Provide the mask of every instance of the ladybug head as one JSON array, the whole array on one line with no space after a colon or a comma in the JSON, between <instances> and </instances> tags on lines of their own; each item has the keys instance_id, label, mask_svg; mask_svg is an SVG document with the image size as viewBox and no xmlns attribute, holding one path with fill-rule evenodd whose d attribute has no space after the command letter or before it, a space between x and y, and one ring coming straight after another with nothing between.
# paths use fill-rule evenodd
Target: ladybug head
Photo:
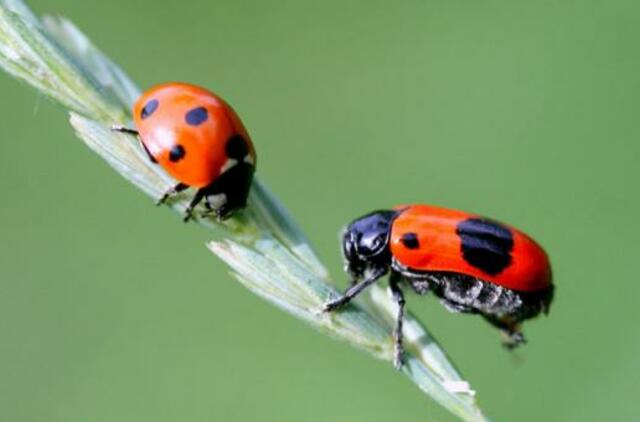
<instances>
[{"instance_id":1,"label":"ladybug head","mask_svg":"<svg viewBox=\"0 0 640 422\"><path fill-rule=\"evenodd\" d=\"M383 210L373 212L355 220L347 226L343 233L342 240L342 245L343 253L346 263L345 270L353 277L357 279L363 276L367 270L389 266L391 258L389 247L389 240L392 222L397 213L394 211Z\"/></svg>"}]
</instances>

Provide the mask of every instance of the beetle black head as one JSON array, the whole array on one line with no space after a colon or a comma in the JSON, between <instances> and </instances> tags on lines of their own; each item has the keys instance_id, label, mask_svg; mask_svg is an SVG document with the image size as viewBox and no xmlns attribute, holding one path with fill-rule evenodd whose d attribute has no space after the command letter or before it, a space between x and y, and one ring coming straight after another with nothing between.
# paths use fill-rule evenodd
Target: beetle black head
<instances>
[{"instance_id":1,"label":"beetle black head","mask_svg":"<svg viewBox=\"0 0 640 422\"><path fill-rule=\"evenodd\" d=\"M343 253L346 262L346 266L345 270L353 277L357 279L363 276L365 271L382 267L386 267L390 264L391 258L389 247L389 242L391 227L393 220L398 212L387 210L380 210L368 214L355 220L347 226L343 233L342 243Z\"/></svg>"}]
</instances>

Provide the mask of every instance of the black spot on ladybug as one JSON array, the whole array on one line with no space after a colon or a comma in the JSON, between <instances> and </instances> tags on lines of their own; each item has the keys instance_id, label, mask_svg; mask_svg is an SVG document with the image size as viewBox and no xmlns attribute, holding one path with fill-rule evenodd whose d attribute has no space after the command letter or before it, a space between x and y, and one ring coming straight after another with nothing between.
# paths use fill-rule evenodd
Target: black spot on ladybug
<instances>
[{"instance_id":1,"label":"black spot on ladybug","mask_svg":"<svg viewBox=\"0 0 640 422\"><path fill-rule=\"evenodd\" d=\"M513 237L511 230L498 223L486 219L478 218L470 218L459 223L455 232L460 236L462 243L461 250L464 258L469 264L477 268L490 275L497 275L509 266L512 261L511 253L514 244Z\"/></svg>"},{"instance_id":2,"label":"black spot on ladybug","mask_svg":"<svg viewBox=\"0 0 640 422\"><path fill-rule=\"evenodd\" d=\"M186 113L185 117L186 123L192 126L197 126L205 122L208 118L208 112L206 108L202 107L197 107L192 109Z\"/></svg>"},{"instance_id":3,"label":"black spot on ladybug","mask_svg":"<svg viewBox=\"0 0 640 422\"><path fill-rule=\"evenodd\" d=\"M159 105L159 104L158 100L154 99L152 99L145 104L141 111L141 119L145 119L152 115L157 109Z\"/></svg>"},{"instance_id":4,"label":"black spot on ladybug","mask_svg":"<svg viewBox=\"0 0 640 422\"><path fill-rule=\"evenodd\" d=\"M419 240L416 234L417 233L407 232L409 233L404 233L400 239L400 242L408 249L418 249L420 246Z\"/></svg>"},{"instance_id":5,"label":"black spot on ladybug","mask_svg":"<svg viewBox=\"0 0 640 422\"><path fill-rule=\"evenodd\" d=\"M172 147L169 154L169 160L172 162L177 162L181 160L185 156L186 152L183 146L178 144Z\"/></svg>"},{"instance_id":6,"label":"black spot on ladybug","mask_svg":"<svg viewBox=\"0 0 640 422\"><path fill-rule=\"evenodd\" d=\"M225 146L225 150L226 154L229 158L235 159L240 161L248 154L249 150L246 142L241 135L236 134L231 137L227 142Z\"/></svg>"}]
</instances>

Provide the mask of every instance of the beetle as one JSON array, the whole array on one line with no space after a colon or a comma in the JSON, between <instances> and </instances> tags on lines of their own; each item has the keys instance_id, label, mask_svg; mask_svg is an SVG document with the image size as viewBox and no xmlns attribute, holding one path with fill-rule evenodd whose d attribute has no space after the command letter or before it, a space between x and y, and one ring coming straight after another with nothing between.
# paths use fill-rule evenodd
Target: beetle
<instances>
[{"instance_id":1,"label":"beetle","mask_svg":"<svg viewBox=\"0 0 640 422\"><path fill-rule=\"evenodd\" d=\"M401 286L406 285L418 294L433 293L450 312L479 314L503 333L503 345L511 349L526 341L519 327L523 321L549 311L554 289L549 259L542 247L526 234L510 226L471 213L428 205L408 205L389 210L378 210L356 219L347 226L342 235L342 250L345 261L345 269L352 279L350 287L339 297L325 304L324 311L331 312L347 304L367 287L388 274L391 294L398 307L394 331L395 346L394 363L396 367L401 367L403 350L402 334L405 300Z\"/></svg>"},{"instance_id":2,"label":"beetle","mask_svg":"<svg viewBox=\"0 0 640 422\"><path fill-rule=\"evenodd\" d=\"M219 220L227 218L235 211L245 206L256 165L256 153L250 137L237 114L226 102L214 93L196 85L177 82L172 82L155 86L143 93L133 106L133 118L136 130L114 125L113 130L137 136L142 147L152 162L160 165L165 171L179 182L166 191L157 203L162 204L172 196L191 187L197 189L185 212L184 220L188 221L192 216L194 208L203 200L208 211L214 213Z\"/></svg>"}]
</instances>

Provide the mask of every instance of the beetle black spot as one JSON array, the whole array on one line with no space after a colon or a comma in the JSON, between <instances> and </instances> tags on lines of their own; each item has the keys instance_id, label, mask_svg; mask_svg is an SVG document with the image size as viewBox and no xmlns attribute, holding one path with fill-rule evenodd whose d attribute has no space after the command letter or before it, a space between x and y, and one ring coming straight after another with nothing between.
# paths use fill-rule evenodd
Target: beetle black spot
<instances>
[{"instance_id":1,"label":"beetle black spot","mask_svg":"<svg viewBox=\"0 0 640 422\"><path fill-rule=\"evenodd\" d=\"M192 109L186 113L185 118L186 123L192 126L198 126L203 123L208 119L208 110L204 107L197 107Z\"/></svg>"},{"instance_id":2,"label":"beetle black spot","mask_svg":"<svg viewBox=\"0 0 640 422\"><path fill-rule=\"evenodd\" d=\"M513 235L510 229L498 223L486 219L478 218L470 218L459 223L455 232L461 237L461 249L464 259L471 265L490 275L497 275L508 267L512 261L511 253L514 244Z\"/></svg>"},{"instance_id":3,"label":"beetle black spot","mask_svg":"<svg viewBox=\"0 0 640 422\"><path fill-rule=\"evenodd\" d=\"M186 154L186 152L183 146L179 144L175 144L171 149L169 155L169 160L172 162L177 162L181 160Z\"/></svg>"},{"instance_id":4,"label":"beetle black spot","mask_svg":"<svg viewBox=\"0 0 640 422\"><path fill-rule=\"evenodd\" d=\"M159 101L156 99L152 99L145 104L141 111L141 118L144 119L148 118L150 116L157 110L159 105Z\"/></svg>"},{"instance_id":5,"label":"beetle black spot","mask_svg":"<svg viewBox=\"0 0 640 422\"><path fill-rule=\"evenodd\" d=\"M249 150L246 142L244 138L240 135L237 134L230 137L225 146L225 150L226 154L229 158L235 159L240 161L248 154Z\"/></svg>"},{"instance_id":6,"label":"beetle black spot","mask_svg":"<svg viewBox=\"0 0 640 422\"><path fill-rule=\"evenodd\" d=\"M409 233L405 233L401 236L400 241L407 249L418 249L420 246L419 240L417 234L412 232L407 232Z\"/></svg>"}]
</instances>

